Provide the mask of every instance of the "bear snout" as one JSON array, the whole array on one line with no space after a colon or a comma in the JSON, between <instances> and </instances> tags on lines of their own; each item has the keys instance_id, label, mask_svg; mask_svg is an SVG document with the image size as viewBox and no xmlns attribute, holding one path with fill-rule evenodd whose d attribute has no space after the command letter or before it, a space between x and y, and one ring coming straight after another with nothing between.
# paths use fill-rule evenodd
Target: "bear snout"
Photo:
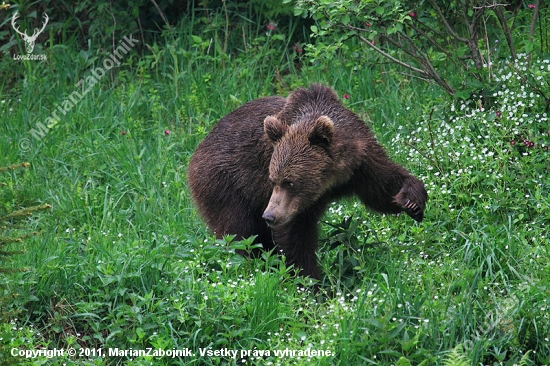
<instances>
[{"instance_id":1,"label":"bear snout","mask_svg":"<svg viewBox=\"0 0 550 366\"><path fill-rule=\"evenodd\" d=\"M266 210L263 214L262 217L266 222L268 226L272 227L275 223L276 218L273 212L269 211Z\"/></svg>"}]
</instances>

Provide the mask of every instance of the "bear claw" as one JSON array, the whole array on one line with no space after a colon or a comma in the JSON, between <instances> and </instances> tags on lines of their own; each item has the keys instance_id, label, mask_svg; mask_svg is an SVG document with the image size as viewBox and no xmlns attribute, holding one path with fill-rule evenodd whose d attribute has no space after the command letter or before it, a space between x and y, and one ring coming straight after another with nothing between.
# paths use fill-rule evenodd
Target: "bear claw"
<instances>
[{"instance_id":1,"label":"bear claw","mask_svg":"<svg viewBox=\"0 0 550 366\"><path fill-rule=\"evenodd\" d=\"M417 204L413 202L410 201L410 199L408 199L405 205L406 208L411 209L415 211L417 211L419 208Z\"/></svg>"},{"instance_id":2,"label":"bear claw","mask_svg":"<svg viewBox=\"0 0 550 366\"><path fill-rule=\"evenodd\" d=\"M419 222L423 220L423 208L418 203L414 202L409 199L406 199L405 201L399 204L405 212L415 220Z\"/></svg>"}]
</instances>

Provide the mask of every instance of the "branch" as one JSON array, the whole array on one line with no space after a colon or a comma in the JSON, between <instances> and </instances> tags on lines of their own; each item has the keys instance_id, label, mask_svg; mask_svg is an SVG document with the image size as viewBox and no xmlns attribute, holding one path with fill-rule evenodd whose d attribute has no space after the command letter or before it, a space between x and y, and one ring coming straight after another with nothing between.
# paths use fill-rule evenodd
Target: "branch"
<instances>
[{"instance_id":1,"label":"branch","mask_svg":"<svg viewBox=\"0 0 550 366\"><path fill-rule=\"evenodd\" d=\"M410 38L402 33L399 34L411 44L411 49L409 49L400 43L390 37L383 35L379 35L385 40L392 44L420 63L424 69L419 69L396 58L387 53L359 34L355 32L355 36L377 52L393 62L417 73L424 78L435 81L438 85L442 86L447 93L451 95L455 95L455 90L446 83L437 72L426 55L422 53ZM353 26L347 25L345 26L339 26L351 30L365 32L365 29L355 27Z\"/></svg>"},{"instance_id":2,"label":"branch","mask_svg":"<svg viewBox=\"0 0 550 366\"><path fill-rule=\"evenodd\" d=\"M163 20L169 30L171 29L170 25L167 21L162 11L159 6L156 2L155 0L151 0L151 1L157 10L159 14Z\"/></svg>"},{"instance_id":3,"label":"branch","mask_svg":"<svg viewBox=\"0 0 550 366\"><path fill-rule=\"evenodd\" d=\"M358 34L355 34L356 37L380 54L394 62L402 66L420 74L425 77L429 77L429 75L425 73L425 71L414 67L395 58L382 50L370 42L369 40ZM355 27L349 25L343 26L350 30L354 30L365 31L364 29Z\"/></svg>"},{"instance_id":4,"label":"branch","mask_svg":"<svg viewBox=\"0 0 550 366\"><path fill-rule=\"evenodd\" d=\"M513 60L515 60L517 57L510 30L507 24L506 18L505 18L503 10L503 7L499 6L493 9L494 13L496 14L499 21L504 32L509 49Z\"/></svg>"},{"instance_id":5,"label":"branch","mask_svg":"<svg viewBox=\"0 0 550 366\"><path fill-rule=\"evenodd\" d=\"M533 39L534 32L539 11L540 5L540 0L536 0L533 15L530 26L530 31L529 35L531 40Z\"/></svg>"},{"instance_id":6,"label":"branch","mask_svg":"<svg viewBox=\"0 0 550 366\"><path fill-rule=\"evenodd\" d=\"M455 95L455 90L442 78L432 65L431 61L425 53L416 45L412 39L402 32L398 33L411 45L412 51L408 52L404 47L403 50L404 50L418 61L423 67L426 74L430 76L434 81L445 89L447 93L451 95Z\"/></svg>"},{"instance_id":7,"label":"branch","mask_svg":"<svg viewBox=\"0 0 550 366\"><path fill-rule=\"evenodd\" d=\"M432 44L439 50L444 53L449 57L453 57L451 53L447 51L440 45L428 34L423 30L420 28L416 26L411 22L410 21L409 26L412 28L417 32L423 36ZM418 22L428 28L433 32L435 32L435 31L426 25L421 22Z\"/></svg>"},{"instance_id":8,"label":"branch","mask_svg":"<svg viewBox=\"0 0 550 366\"><path fill-rule=\"evenodd\" d=\"M399 43L392 38L385 35L381 35L384 39L400 49L408 55L418 61L423 68L423 75L429 78L434 81L445 89L445 91L451 95L454 95L455 90L446 83L432 65L431 61L425 53L420 49L418 47L412 39L403 32L399 32L399 35L409 43L410 48L405 47L403 44Z\"/></svg>"},{"instance_id":9,"label":"branch","mask_svg":"<svg viewBox=\"0 0 550 366\"><path fill-rule=\"evenodd\" d=\"M530 42L534 42L534 33L537 20L540 6L540 0L536 0L535 4L534 5L534 10L529 30L529 36L528 38ZM527 55L527 60L530 61L531 57L531 50ZM547 104L547 109L548 107L548 102Z\"/></svg>"},{"instance_id":10,"label":"branch","mask_svg":"<svg viewBox=\"0 0 550 366\"><path fill-rule=\"evenodd\" d=\"M464 20L468 25L468 29L470 38L467 45L470 50L476 69L481 70L483 63L482 61L483 57L479 50L478 44L480 23L479 20L483 18L484 10L483 8L481 9L474 10L474 14L471 25L467 21L467 9L464 9Z\"/></svg>"},{"instance_id":11,"label":"branch","mask_svg":"<svg viewBox=\"0 0 550 366\"><path fill-rule=\"evenodd\" d=\"M435 0L427 0L432 6L443 23L449 34L457 40L463 43L466 43L471 53L476 69L481 69L482 65L481 56L477 47L477 32L479 20L484 12L484 8L478 8L474 10L474 15L471 24L467 16L468 12L467 5L465 2L462 12L464 24L466 25L470 36L470 39L465 38L457 34L449 23Z\"/></svg>"},{"instance_id":12,"label":"branch","mask_svg":"<svg viewBox=\"0 0 550 366\"><path fill-rule=\"evenodd\" d=\"M507 6L510 4L492 4L488 5L481 6L475 7L472 8L476 9L484 9L495 8L503 6Z\"/></svg>"},{"instance_id":13,"label":"branch","mask_svg":"<svg viewBox=\"0 0 550 366\"><path fill-rule=\"evenodd\" d=\"M464 43L468 43L470 41L469 40L458 35L450 25L437 4L434 0L428 0L429 2L435 10L437 14L442 21L445 27L451 36L452 36L457 40Z\"/></svg>"},{"instance_id":14,"label":"branch","mask_svg":"<svg viewBox=\"0 0 550 366\"><path fill-rule=\"evenodd\" d=\"M439 50L445 54L456 66L461 68L465 70L469 70L468 69L467 65L459 60L465 59L470 57L456 57L456 61L452 53L447 51L439 44L429 34L425 32L422 28L418 27L411 22L409 25L416 31L423 36L432 44ZM427 28L432 32L436 33L436 31L425 24L421 22L417 22ZM440 38L444 38L443 36L439 35Z\"/></svg>"}]
</instances>

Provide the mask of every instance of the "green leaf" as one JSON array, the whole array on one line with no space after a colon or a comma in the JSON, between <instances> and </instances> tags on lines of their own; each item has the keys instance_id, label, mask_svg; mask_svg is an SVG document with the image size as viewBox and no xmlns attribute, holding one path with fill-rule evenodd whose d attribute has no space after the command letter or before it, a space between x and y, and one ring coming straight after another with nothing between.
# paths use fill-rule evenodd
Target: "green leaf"
<instances>
[{"instance_id":1,"label":"green leaf","mask_svg":"<svg viewBox=\"0 0 550 366\"><path fill-rule=\"evenodd\" d=\"M385 350L380 351L380 353L387 355L393 356L396 357L401 356L401 353L395 350L389 349Z\"/></svg>"},{"instance_id":2,"label":"green leaf","mask_svg":"<svg viewBox=\"0 0 550 366\"><path fill-rule=\"evenodd\" d=\"M191 35L191 37L194 43L197 44L201 44L202 42L202 41L201 37L195 35Z\"/></svg>"},{"instance_id":3,"label":"green leaf","mask_svg":"<svg viewBox=\"0 0 550 366\"><path fill-rule=\"evenodd\" d=\"M459 57L464 57L464 56L468 50L467 46L461 46L456 49L456 55Z\"/></svg>"},{"instance_id":4,"label":"green leaf","mask_svg":"<svg viewBox=\"0 0 550 366\"><path fill-rule=\"evenodd\" d=\"M470 96L470 91L468 90L460 90L462 91L457 91L454 95L455 97L463 100L467 100Z\"/></svg>"},{"instance_id":5,"label":"green leaf","mask_svg":"<svg viewBox=\"0 0 550 366\"><path fill-rule=\"evenodd\" d=\"M376 13L377 15L381 15L384 14L385 10L384 8L379 6L379 7L376 8Z\"/></svg>"},{"instance_id":6,"label":"green leaf","mask_svg":"<svg viewBox=\"0 0 550 366\"><path fill-rule=\"evenodd\" d=\"M371 318L366 321L368 322L374 326L379 329L383 329L384 327L382 323L376 319Z\"/></svg>"},{"instance_id":7,"label":"green leaf","mask_svg":"<svg viewBox=\"0 0 550 366\"><path fill-rule=\"evenodd\" d=\"M346 14L342 17L341 22L345 25L346 25L350 23L350 16L347 14Z\"/></svg>"},{"instance_id":8,"label":"green leaf","mask_svg":"<svg viewBox=\"0 0 550 366\"><path fill-rule=\"evenodd\" d=\"M396 366L410 366L412 365L410 361L406 358L405 357L401 357L396 364Z\"/></svg>"},{"instance_id":9,"label":"green leaf","mask_svg":"<svg viewBox=\"0 0 550 366\"><path fill-rule=\"evenodd\" d=\"M302 9L296 8L294 10L294 16L305 16L303 17L307 16L307 11Z\"/></svg>"},{"instance_id":10,"label":"green leaf","mask_svg":"<svg viewBox=\"0 0 550 366\"><path fill-rule=\"evenodd\" d=\"M136 334L140 340L144 338L145 337L145 333L143 329L139 327L136 330Z\"/></svg>"}]
</instances>

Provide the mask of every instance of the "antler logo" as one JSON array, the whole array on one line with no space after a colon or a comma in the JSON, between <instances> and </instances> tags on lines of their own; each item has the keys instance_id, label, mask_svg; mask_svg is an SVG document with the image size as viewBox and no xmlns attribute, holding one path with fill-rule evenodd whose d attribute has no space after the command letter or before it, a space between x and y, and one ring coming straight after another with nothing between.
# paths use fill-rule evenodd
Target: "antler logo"
<instances>
[{"instance_id":1,"label":"antler logo","mask_svg":"<svg viewBox=\"0 0 550 366\"><path fill-rule=\"evenodd\" d=\"M35 29L32 36L28 36L27 34L20 31L16 25L15 21L19 16L17 10L13 15L11 24L15 31L22 37L25 42L26 50L27 54L31 54L33 51L37 37L44 29L48 22L49 18L46 13L44 16L44 23L41 30Z\"/></svg>"}]
</instances>

